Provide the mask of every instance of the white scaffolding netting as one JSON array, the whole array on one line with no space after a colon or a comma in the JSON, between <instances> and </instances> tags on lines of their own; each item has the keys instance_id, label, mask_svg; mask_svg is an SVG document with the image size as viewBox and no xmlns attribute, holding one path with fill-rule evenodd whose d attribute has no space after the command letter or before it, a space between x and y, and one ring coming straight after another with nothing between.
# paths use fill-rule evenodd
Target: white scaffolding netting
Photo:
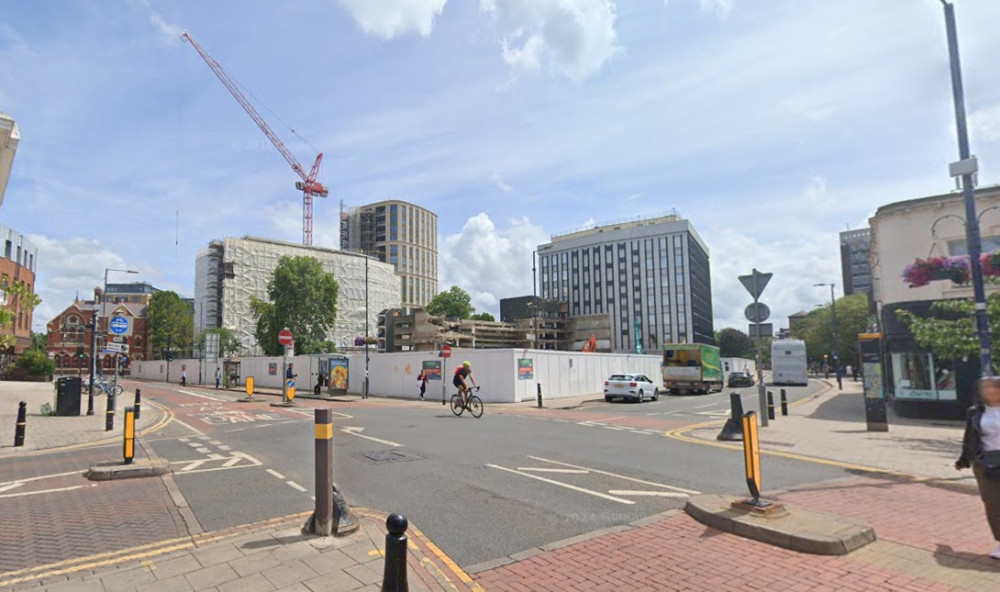
<instances>
[{"instance_id":1,"label":"white scaffolding netting","mask_svg":"<svg viewBox=\"0 0 1000 592\"><path fill-rule=\"evenodd\" d=\"M391 265L354 253L250 237L213 241L208 249L199 252L196 259L195 296L196 309L195 320L196 330L224 326L234 331L244 349L243 355L258 355L262 353L254 336L255 321L250 307L251 295L268 301L267 284L281 256L310 256L316 258L326 272L332 273L339 285L336 322L328 337L341 350L354 346L355 337L376 336L379 311L400 306L400 281ZM366 292L367 296L367 334L365 325ZM366 289L366 258L368 280Z\"/></svg>"}]
</instances>

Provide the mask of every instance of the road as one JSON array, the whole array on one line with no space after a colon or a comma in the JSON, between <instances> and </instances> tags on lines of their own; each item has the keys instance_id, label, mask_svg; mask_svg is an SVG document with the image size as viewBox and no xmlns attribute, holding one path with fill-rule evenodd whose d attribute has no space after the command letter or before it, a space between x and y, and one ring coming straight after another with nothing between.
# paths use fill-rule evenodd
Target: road
<instances>
[{"instance_id":1,"label":"road","mask_svg":"<svg viewBox=\"0 0 1000 592\"><path fill-rule=\"evenodd\" d=\"M144 525L146 538L178 536L178 529L197 534L313 509L313 406L331 406L334 411L334 480L351 505L403 513L462 567L466 568L557 540L633 521L684 505L688 496L700 492L745 494L741 452L697 445L668 437L668 431L729 415L729 391L702 396L667 397L639 404L605 403L601 397L572 409L488 405L482 418L456 417L438 401L421 402L374 399L344 404L304 400L301 407L281 408L261 403L237 403L240 394L206 388L144 383L143 398L169 409L173 417L165 428L145 438L146 451L172 462L173 474L164 480L150 479L132 493L139 508L154 508L166 498L191 510L160 512L170 519ZM764 491L845 476L842 468L779 457L768 457L763 468ZM49 493L36 497L81 510L97 492L112 492L103 485ZM56 456L19 465L17 479L61 472L74 459ZM92 537L88 547L136 543L118 531ZM745 410L756 409L756 388L741 389ZM808 387L787 389L792 402L819 389L818 383ZM22 508L0 492L0 515ZM140 518L116 521L126 530ZM33 559L21 556L17 567Z\"/></svg>"}]
</instances>

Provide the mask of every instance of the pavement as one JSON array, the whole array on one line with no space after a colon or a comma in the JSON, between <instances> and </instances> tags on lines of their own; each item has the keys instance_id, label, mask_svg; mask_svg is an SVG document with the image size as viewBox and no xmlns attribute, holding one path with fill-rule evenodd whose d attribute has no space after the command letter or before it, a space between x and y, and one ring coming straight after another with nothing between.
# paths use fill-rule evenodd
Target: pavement
<instances>
[{"instance_id":1,"label":"pavement","mask_svg":"<svg viewBox=\"0 0 1000 592\"><path fill-rule=\"evenodd\" d=\"M1000 590L1000 562L987 555L993 544L971 474L951 467L960 449L962 424L954 421L909 420L889 414L889 432L869 432L866 428L860 384L847 380L840 390L829 384L817 394L791 406L789 417L779 416L760 429L762 498L799 510L813 511L874 528L876 540L844 555L823 555L800 552L733 534L702 523L680 509L532 549L462 570L412 523L409 530L409 590L532 590L700 590L904 591ZM372 510L356 509L363 527L345 538L304 536L299 532L308 512L221 532L202 533L78 559L12 570L0 565L0 590L290 590L380 590L386 517ZM58 418L29 415L25 449L11 449L16 400L29 400L29 411L37 415L40 403L52 399L52 384L0 383L0 457L38 454L42 449L103 441L103 417ZM787 458L844 467L848 477L781 491L768 489L768 472ZM722 420L675 429L663 435L698 445L742 450L741 443L717 441ZM586 408L585 398L546 402L546 408ZM164 419L144 410L140 429L150 429ZM45 425L59 420L58 428Z\"/></svg>"}]
</instances>

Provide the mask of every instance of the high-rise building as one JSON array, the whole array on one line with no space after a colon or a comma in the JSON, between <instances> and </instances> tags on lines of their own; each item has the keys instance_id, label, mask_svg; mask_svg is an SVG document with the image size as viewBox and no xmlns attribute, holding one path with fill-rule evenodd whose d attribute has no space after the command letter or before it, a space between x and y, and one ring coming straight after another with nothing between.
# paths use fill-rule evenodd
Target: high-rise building
<instances>
[{"instance_id":1,"label":"high-rise building","mask_svg":"<svg viewBox=\"0 0 1000 592\"><path fill-rule=\"evenodd\" d=\"M400 302L404 308L416 308L426 306L438 291L437 215L426 209L401 200L387 200L341 211L341 249L368 254L393 265L399 277L400 285Z\"/></svg>"},{"instance_id":2,"label":"high-rise building","mask_svg":"<svg viewBox=\"0 0 1000 592\"><path fill-rule=\"evenodd\" d=\"M872 274L869 259L871 240L871 228L845 231L840 233L840 245L843 285L844 296L860 293L869 294L869 302L873 302L872 293Z\"/></svg>"},{"instance_id":3,"label":"high-rise building","mask_svg":"<svg viewBox=\"0 0 1000 592\"><path fill-rule=\"evenodd\" d=\"M326 272L332 273L338 283L337 314L333 329L327 336L338 348L346 349L359 337L376 336L379 312L400 306L395 273L390 265L360 254L253 237L213 240L207 248L197 254L195 264L194 324L196 334L207 328L225 327L233 331L240 342L245 355L259 355L261 351L255 337L255 320L251 308L251 295L268 302L267 285L282 256L308 256L316 258Z\"/></svg>"},{"instance_id":4,"label":"high-rise building","mask_svg":"<svg viewBox=\"0 0 1000 592\"><path fill-rule=\"evenodd\" d=\"M714 343L710 271L708 248L690 223L674 214L616 222L552 237L552 242L538 246L540 297L569 303L569 317L607 314L611 316L611 351L657 351L666 343Z\"/></svg>"},{"instance_id":5,"label":"high-rise building","mask_svg":"<svg viewBox=\"0 0 1000 592\"><path fill-rule=\"evenodd\" d=\"M161 290L146 282L133 282L129 283L111 283L107 284L107 290L100 300L105 303L130 303L135 304L148 305L153 295Z\"/></svg>"},{"instance_id":6,"label":"high-rise building","mask_svg":"<svg viewBox=\"0 0 1000 592\"><path fill-rule=\"evenodd\" d=\"M0 206L2 206L7 185L20 138L18 128L14 120L7 114L0 112Z\"/></svg>"}]
</instances>

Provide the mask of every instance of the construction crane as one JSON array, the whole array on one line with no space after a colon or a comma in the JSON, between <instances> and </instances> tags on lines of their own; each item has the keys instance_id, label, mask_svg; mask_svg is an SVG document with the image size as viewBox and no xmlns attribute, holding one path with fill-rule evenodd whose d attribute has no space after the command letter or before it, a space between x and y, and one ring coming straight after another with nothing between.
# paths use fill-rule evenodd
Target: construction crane
<instances>
[{"instance_id":1,"label":"construction crane","mask_svg":"<svg viewBox=\"0 0 1000 592\"><path fill-rule=\"evenodd\" d=\"M323 156L322 152L318 154L312 167L308 174L292 154L240 91L235 83L218 62L199 45L186 31L182 36L183 40L189 42L225 86L291 166L301 180L295 183L295 189L303 191L303 245L312 246L312 205L314 197L327 197L329 193L328 188L316 180Z\"/></svg>"}]
</instances>

